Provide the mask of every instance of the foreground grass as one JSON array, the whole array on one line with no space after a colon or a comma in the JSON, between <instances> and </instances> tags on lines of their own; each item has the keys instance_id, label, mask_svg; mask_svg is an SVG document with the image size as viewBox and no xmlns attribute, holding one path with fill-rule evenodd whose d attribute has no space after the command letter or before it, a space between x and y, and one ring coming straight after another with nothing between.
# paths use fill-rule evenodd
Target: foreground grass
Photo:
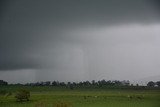
<instances>
[{"instance_id":1,"label":"foreground grass","mask_svg":"<svg viewBox=\"0 0 160 107\"><path fill-rule=\"evenodd\" d=\"M13 93L12 95L7 97L5 96L0 96L0 107L60 107L60 104L63 103L65 107L160 107L160 90L130 90L124 89L126 90L116 89L89 89L77 89L71 90L67 88L57 87L50 87L52 86L46 87L22 87L29 89L31 92L31 96L30 101L26 102L16 102L15 98L14 97L14 91L15 93L17 88L23 88L20 86L18 87L1 87L1 91L2 89L6 89L8 91L12 91Z\"/></svg>"}]
</instances>

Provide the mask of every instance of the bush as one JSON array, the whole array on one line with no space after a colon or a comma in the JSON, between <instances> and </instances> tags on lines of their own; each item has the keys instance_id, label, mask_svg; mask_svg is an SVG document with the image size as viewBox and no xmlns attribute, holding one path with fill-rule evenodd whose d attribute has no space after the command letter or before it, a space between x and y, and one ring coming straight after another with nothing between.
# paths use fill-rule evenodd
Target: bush
<instances>
[{"instance_id":1,"label":"bush","mask_svg":"<svg viewBox=\"0 0 160 107\"><path fill-rule=\"evenodd\" d=\"M30 92L28 90L23 89L19 90L16 94L15 97L17 100L18 101L26 101L24 100L29 101L30 96Z\"/></svg>"}]
</instances>

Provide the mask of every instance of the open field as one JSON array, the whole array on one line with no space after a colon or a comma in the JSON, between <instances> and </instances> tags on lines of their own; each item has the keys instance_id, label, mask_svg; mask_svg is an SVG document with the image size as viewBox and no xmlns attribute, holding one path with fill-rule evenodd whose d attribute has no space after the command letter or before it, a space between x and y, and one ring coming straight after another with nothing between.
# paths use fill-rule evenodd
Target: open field
<instances>
[{"instance_id":1,"label":"open field","mask_svg":"<svg viewBox=\"0 0 160 107\"><path fill-rule=\"evenodd\" d=\"M0 96L0 107L61 107L60 104L63 103L64 107L160 107L160 90L142 90L122 89L95 89L86 89L88 88L82 89L77 89L71 90L68 88L63 87L43 86L37 86L33 87L29 86L25 87L26 86L2 86L4 87L0 87L0 90L4 90L12 92L12 95L7 97L8 96ZM28 89L31 93L30 101L26 102L16 102L16 99L14 98L15 92L20 88L24 88Z\"/></svg>"}]
</instances>

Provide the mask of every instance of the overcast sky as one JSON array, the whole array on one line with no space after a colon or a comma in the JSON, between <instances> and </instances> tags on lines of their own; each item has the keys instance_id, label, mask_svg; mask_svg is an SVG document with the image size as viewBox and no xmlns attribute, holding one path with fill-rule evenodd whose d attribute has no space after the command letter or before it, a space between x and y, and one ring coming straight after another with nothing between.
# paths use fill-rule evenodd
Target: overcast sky
<instances>
[{"instance_id":1,"label":"overcast sky","mask_svg":"<svg viewBox=\"0 0 160 107\"><path fill-rule=\"evenodd\" d=\"M0 78L9 82L12 83L20 82L21 83L52 80L67 81L100 80L103 79L110 80L128 80L135 81L147 78L160 76L160 2L157 0L33 0L1 0L0 3Z\"/></svg>"}]
</instances>

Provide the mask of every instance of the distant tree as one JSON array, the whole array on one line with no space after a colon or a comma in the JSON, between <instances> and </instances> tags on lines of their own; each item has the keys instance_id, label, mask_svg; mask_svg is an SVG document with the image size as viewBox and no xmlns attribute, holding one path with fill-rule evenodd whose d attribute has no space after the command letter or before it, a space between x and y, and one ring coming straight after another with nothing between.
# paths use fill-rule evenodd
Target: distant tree
<instances>
[{"instance_id":1,"label":"distant tree","mask_svg":"<svg viewBox=\"0 0 160 107\"><path fill-rule=\"evenodd\" d=\"M107 86L112 86L113 84L111 80L110 80L106 82Z\"/></svg>"},{"instance_id":2,"label":"distant tree","mask_svg":"<svg viewBox=\"0 0 160 107\"><path fill-rule=\"evenodd\" d=\"M79 86L83 86L83 82L79 82L78 85Z\"/></svg>"},{"instance_id":3,"label":"distant tree","mask_svg":"<svg viewBox=\"0 0 160 107\"><path fill-rule=\"evenodd\" d=\"M157 81L156 84L159 88L160 86L160 81Z\"/></svg>"},{"instance_id":4,"label":"distant tree","mask_svg":"<svg viewBox=\"0 0 160 107\"><path fill-rule=\"evenodd\" d=\"M50 81L46 81L45 83L44 81L44 85L48 86L52 83Z\"/></svg>"},{"instance_id":5,"label":"distant tree","mask_svg":"<svg viewBox=\"0 0 160 107\"><path fill-rule=\"evenodd\" d=\"M55 81L53 81L52 84L52 86L57 86L59 84Z\"/></svg>"},{"instance_id":6,"label":"distant tree","mask_svg":"<svg viewBox=\"0 0 160 107\"><path fill-rule=\"evenodd\" d=\"M78 85L76 84L78 83L74 82L71 84L75 87Z\"/></svg>"},{"instance_id":7,"label":"distant tree","mask_svg":"<svg viewBox=\"0 0 160 107\"><path fill-rule=\"evenodd\" d=\"M45 82L41 81L39 85L44 86L45 84Z\"/></svg>"},{"instance_id":8,"label":"distant tree","mask_svg":"<svg viewBox=\"0 0 160 107\"><path fill-rule=\"evenodd\" d=\"M0 80L0 85L8 85L8 82L4 81L5 80Z\"/></svg>"},{"instance_id":9,"label":"distant tree","mask_svg":"<svg viewBox=\"0 0 160 107\"><path fill-rule=\"evenodd\" d=\"M86 81L82 83L86 86L90 86L92 84L88 81Z\"/></svg>"},{"instance_id":10,"label":"distant tree","mask_svg":"<svg viewBox=\"0 0 160 107\"><path fill-rule=\"evenodd\" d=\"M152 81L149 81L147 84L148 87L154 87L155 85L156 84Z\"/></svg>"},{"instance_id":11,"label":"distant tree","mask_svg":"<svg viewBox=\"0 0 160 107\"><path fill-rule=\"evenodd\" d=\"M39 86L43 84L39 82L35 82L37 83L31 83L31 85L35 86Z\"/></svg>"},{"instance_id":12,"label":"distant tree","mask_svg":"<svg viewBox=\"0 0 160 107\"><path fill-rule=\"evenodd\" d=\"M94 85L96 84L95 80L92 80L91 84Z\"/></svg>"},{"instance_id":13,"label":"distant tree","mask_svg":"<svg viewBox=\"0 0 160 107\"><path fill-rule=\"evenodd\" d=\"M100 81L100 84L103 86L107 85L107 83L104 79Z\"/></svg>"},{"instance_id":14,"label":"distant tree","mask_svg":"<svg viewBox=\"0 0 160 107\"><path fill-rule=\"evenodd\" d=\"M18 101L26 101L24 100L29 101L30 96L30 92L28 90L23 89L19 90L16 94L15 97L17 100Z\"/></svg>"},{"instance_id":15,"label":"distant tree","mask_svg":"<svg viewBox=\"0 0 160 107\"><path fill-rule=\"evenodd\" d=\"M120 86L125 85L125 81L121 81L123 82L117 80L113 81L113 82L115 86Z\"/></svg>"},{"instance_id":16,"label":"distant tree","mask_svg":"<svg viewBox=\"0 0 160 107\"><path fill-rule=\"evenodd\" d=\"M68 86L72 83L70 82L68 82L67 85Z\"/></svg>"},{"instance_id":17,"label":"distant tree","mask_svg":"<svg viewBox=\"0 0 160 107\"><path fill-rule=\"evenodd\" d=\"M65 82L60 82L59 85L62 86L66 86Z\"/></svg>"},{"instance_id":18,"label":"distant tree","mask_svg":"<svg viewBox=\"0 0 160 107\"><path fill-rule=\"evenodd\" d=\"M120 82L122 83L121 84L125 86L129 86L130 85L130 81L128 79L127 81L125 80Z\"/></svg>"}]
</instances>

